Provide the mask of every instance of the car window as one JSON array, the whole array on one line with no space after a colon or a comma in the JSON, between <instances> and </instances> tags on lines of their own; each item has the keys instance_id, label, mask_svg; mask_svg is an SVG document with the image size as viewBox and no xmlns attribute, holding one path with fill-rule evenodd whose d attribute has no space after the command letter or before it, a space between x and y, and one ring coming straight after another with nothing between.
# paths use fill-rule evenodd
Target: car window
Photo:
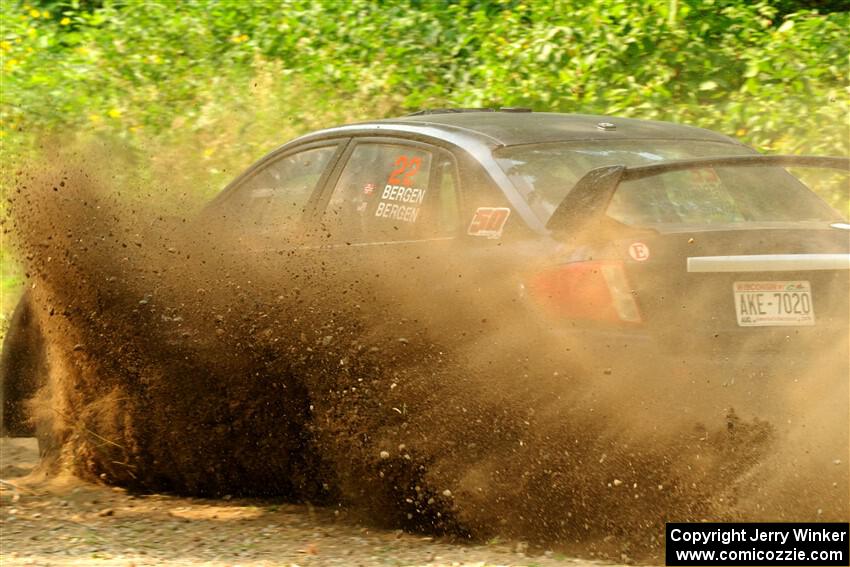
<instances>
[{"instance_id":1,"label":"car window","mask_svg":"<svg viewBox=\"0 0 850 567\"><path fill-rule=\"evenodd\" d=\"M594 168L609 165L621 165L632 166L668 160L720 155L751 154L752 149L732 144L710 142L641 140L637 141L581 142L509 147L494 154L498 163L511 179L537 216L545 223L563 199L581 177Z\"/></svg>"},{"instance_id":2,"label":"car window","mask_svg":"<svg viewBox=\"0 0 850 567\"><path fill-rule=\"evenodd\" d=\"M614 195L607 211L608 216L627 224L645 226L665 224L701 225L807 221L829 221L840 220L840 216L782 167L724 167L698 168L669 172L647 178L623 182Z\"/></svg>"},{"instance_id":3,"label":"car window","mask_svg":"<svg viewBox=\"0 0 850 567\"><path fill-rule=\"evenodd\" d=\"M310 197L327 167L338 146L334 145L304 150L278 158L262 166L241 185L235 205L240 208L239 215L244 222L265 232L286 233L297 227Z\"/></svg>"},{"instance_id":4,"label":"car window","mask_svg":"<svg viewBox=\"0 0 850 567\"><path fill-rule=\"evenodd\" d=\"M457 181L451 158L439 152L417 147L386 143L361 142L354 148L333 190L323 218L323 225L332 235L348 241L372 241L422 239L449 233L457 228Z\"/></svg>"},{"instance_id":5,"label":"car window","mask_svg":"<svg viewBox=\"0 0 850 567\"><path fill-rule=\"evenodd\" d=\"M781 168L696 168L623 183L615 194L607 211L608 215L627 224L729 224L755 222L834 219L834 212L794 177ZM725 155L745 155L754 153L751 149L734 144L698 141L635 140L600 143L579 142L506 148L496 154L497 161L541 220L546 223L563 199L581 177L594 168L609 165L635 166L661 161Z\"/></svg>"}]
</instances>

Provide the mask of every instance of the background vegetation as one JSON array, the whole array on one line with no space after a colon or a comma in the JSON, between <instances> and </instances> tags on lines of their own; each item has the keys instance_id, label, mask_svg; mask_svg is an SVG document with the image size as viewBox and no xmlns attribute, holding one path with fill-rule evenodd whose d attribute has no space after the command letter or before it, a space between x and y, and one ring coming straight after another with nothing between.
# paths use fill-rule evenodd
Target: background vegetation
<instances>
[{"instance_id":1,"label":"background vegetation","mask_svg":"<svg viewBox=\"0 0 850 567\"><path fill-rule=\"evenodd\" d=\"M528 106L538 110L593 113L670 120L703 126L731 134L765 152L848 154L848 2L777 0L318 0L249 1L233 0L2 0L1 7L2 99L0 109L3 168L7 172L48 136L67 145L94 137L136 159L140 175L162 180L162 171L181 188L211 195L235 173L275 145L307 130L346 121L400 114L426 107L463 106ZM19 284L5 247L2 252L4 299ZM846 210L848 196L832 193L824 196Z\"/></svg>"}]
</instances>

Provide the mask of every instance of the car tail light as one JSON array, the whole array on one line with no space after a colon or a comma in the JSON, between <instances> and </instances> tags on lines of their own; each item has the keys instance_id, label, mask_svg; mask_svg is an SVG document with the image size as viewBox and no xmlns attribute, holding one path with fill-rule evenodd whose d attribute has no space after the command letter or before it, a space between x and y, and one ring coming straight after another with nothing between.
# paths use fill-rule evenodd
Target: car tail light
<instances>
[{"instance_id":1,"label":"car tail light","mask_svg":"<svg viewBox=\"0 0 850 567\"><path fill-rule=\"evenodd\" d=\"M529 280L528 285L531 296L544 307L549 314L570 319L633 323L642 323L642 318L624 270L622 262L610 261L589 261L564 264L538 273Z\"/></svg>"}]
</instances>

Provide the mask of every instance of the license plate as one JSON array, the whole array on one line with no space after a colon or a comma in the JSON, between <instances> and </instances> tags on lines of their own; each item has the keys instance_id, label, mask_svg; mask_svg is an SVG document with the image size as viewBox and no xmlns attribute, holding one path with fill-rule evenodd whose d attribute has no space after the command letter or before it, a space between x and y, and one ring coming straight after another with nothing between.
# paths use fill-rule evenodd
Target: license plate
<instances>
[{"instance_id":1,"label":"license plate","mask_svg":"<svg viewBox=\"0 0 850 567\"><path fill-rule=\"evenodd\" d=\"M739 326L796 326L815 325L814 315L811 287L808 281L743 281L734 283L733 287L737 321Z\"/></svg>"}]
</instances>

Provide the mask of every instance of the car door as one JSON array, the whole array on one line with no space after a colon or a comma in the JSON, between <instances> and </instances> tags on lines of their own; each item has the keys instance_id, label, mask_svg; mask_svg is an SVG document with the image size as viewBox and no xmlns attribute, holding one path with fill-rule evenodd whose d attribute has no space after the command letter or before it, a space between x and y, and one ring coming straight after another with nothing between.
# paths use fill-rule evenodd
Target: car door
<instances>
[{"instance_id":1,"label":"car door","mask_svg":"<svg viewBox=\"0 0 850 567\"><path fill-rule=\"evenodd\" d=\"M353 139L337 168L317 209L316 233L322 242L323 261L338 277L337 286L356 289L375 305L387 305L395 301L422 304L435 299L451 280L452 266L460 261L460 245L464 228L461 217L462 199L456 160L451 152L435 145L387 137L363 137Z\"/></svg>"},{"instance_id":2,"label":"car door","mask_svg":"<svg viewBox=\"0 0 850 567\"><path fill-rule=\"evenodd\" d=\"M341 160L317 211L319 232L324 239L326 267L341 276L336 286L356 290L363 301L395 313L389 304L402 301L406 316L437 323L431 327L445 332L448 323L477 333L483 321L512 317L519 292L519 276L533 254L529 244L529 231L517 214L512 215L508 200L471 154L434 145L390 138L355 138Z\"/></svg>"},{"instance_id":3,"label":"car door","mask_svg":"<svg viewBox=\"0 0 850 567\"><path fill-rule=\"evenodd\" d=\"M396 246L455 239L459 228L458 207L459 194L453 156L448 152L435 146L390 138L361 138L354 140L348 149L320 204L319 224L326 233L330 244L365 246L385 245Z\"/></svg>"}]
</instances>

